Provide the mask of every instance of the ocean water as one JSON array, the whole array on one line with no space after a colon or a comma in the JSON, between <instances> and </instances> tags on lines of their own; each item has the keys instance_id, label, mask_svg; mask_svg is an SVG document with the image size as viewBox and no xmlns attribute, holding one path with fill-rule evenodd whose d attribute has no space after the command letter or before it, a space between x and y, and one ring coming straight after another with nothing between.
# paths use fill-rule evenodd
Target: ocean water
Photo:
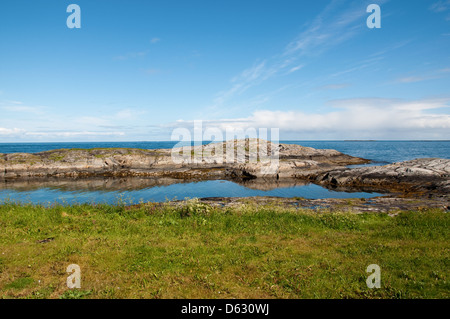
<instances>
[{"instance_id":1,"label":"ocean water","mask_svg":"<svg viewBox=\"0 0 450 319\"><path fill-rule=\"evenodd\" d=\"M384 164L420 158L450 158L450 141L280 141L280 143L294 144L321 149L334 149L349 155L366 158L371 160L379 164ZM12 153L17 152L34 153L51 150L65 148L107 148L112 147L135 148L148 149L171 148L177 144L177 142L169 141L161 141L157 142L81 142L59 143L0 143L0 153Z\"/></svg>"},{"instance_id":2,"label":"ocean water","mask_svg":"<svg viewBox=\"0 0 450 319\"><path fill-rule=\"evenodd\" d=\"M302 197L311 199L328 198L369 198L382 195L377 193L363 192L335 191L313 184L274 187L276 188L266 190L256 189L228 181L219 180L187 183L172 183L168 185L163 185L135 188L127 186L111 188L98 186L94 187L85 186L69 187L63 185L51 186L46 185L29 187L18 186L14 184L0 183L0 201L9 200L45 204L57 202L62 203L116 203L121 198L134 203L141 201L163 201L169 199L175 199L211 197L246 197L259 196ZM349 155L365 158L372 160L374 165L380 165L419 158L443 158L450 159L450 141L281 141L281 143L287 143L322 149L335 149ZM22 152L33 153L62 148L93 148L118 147L147 149L172 148L177 142L164 141L160 142L130 142L66 143L0 143L0 153L7 153Z\"/></svg>"}]
</instances>

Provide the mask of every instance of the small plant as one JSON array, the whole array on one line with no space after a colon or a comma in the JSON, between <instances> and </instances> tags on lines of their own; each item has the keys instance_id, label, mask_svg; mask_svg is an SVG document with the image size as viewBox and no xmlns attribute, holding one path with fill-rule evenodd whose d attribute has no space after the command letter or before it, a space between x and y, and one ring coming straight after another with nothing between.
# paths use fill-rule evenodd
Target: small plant
<instances>
[{"instance_id":1,"label":"small plant","mask_svg":"<svg viewBox=\"0 0 450 319\"><path fill-rule=\"evenodd\" d=\"M323 225L329 228L334 229L348 229L346 230L358 229L358 225L356 219L356 217L348 214L338 213L329 213L325 214L322 214L319 218Z\"/></svg>"},{"instance_id":2,"label":"small plant","mask_svg":"<svg viewBox=\"0 0 450 319\"><path fill-rule=\"evenodd\" d=\"M181 218L182 217L189 217L195 215L206 215L210 213L211 211L211 206L200 202L198 198L188 200L181 208L180 213Z\"/></svg>"},{"instance_id":3,"label":"small plant","mask_svg":"<svg viewBox=\"0 0 450 319\"><path fill-rule=\"evenodd\" d=\"M86 296L88 296L93 293L92 292L91 290L84 290L86 291L80 290L75 289L73 290L68 290L63 294L60 297L60 299L81 299L85 297Z\"/></svg>"}]
</instances>

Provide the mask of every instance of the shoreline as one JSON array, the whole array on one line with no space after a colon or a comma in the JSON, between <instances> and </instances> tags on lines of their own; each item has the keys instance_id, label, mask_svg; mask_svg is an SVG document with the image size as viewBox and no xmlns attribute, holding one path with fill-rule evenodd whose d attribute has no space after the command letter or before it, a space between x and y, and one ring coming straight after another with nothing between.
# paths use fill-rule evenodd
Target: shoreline
<instances>
[{"instance_id":1,"label":"shoreline","mask_svg":"<svg viewBox=\"0 0 450 319\"><path fill-rule=\"evenodd\" d=\"M118 199L117 203L90 202L74 203L68 203L50 202L46 205L41 203L30 203L11 200L0 201L0 206L16 205L19 207L28 207L33 208L40 207L44 207L48 209L57 207L70 209L78 207L122 207L127 210L140 209L153 205L160 206L178 207L186 205L194 201L219 209L236 208L247 205L251 205L255 207L262 208L269 206L275 206L280 208L293 209L299 211L308 211L316 213L332 213L341 212L358 214L367 213L380 213L397 214L401 212L412 211L422 211L428 209L432 209L446 213L450 212L450 201L439 199L409 198L390 196L386 196L367 198L334 198L310 199L298 197L254 196L250 197L215 197L187 198L178 200L160 201L152 201L136 203L128 203L124 200Z\"/></svg>"},{"instance_id":2,"label":"shoreline","mask_svg":"<svg viewBox=\"0 0 450 319\"><path fill-rule=\"evenodd\" d=\"M80 149L63 149L30 154L24 153L0 154L0 183L6 188L15 184L45 185L53 181L82 181L123 178L135 178L139 181L155 179L155 184L217 180L231 181L250 188L261 189L277 188L280 184L293 185L304 183L311 183L333 190L365 191L410 198L450 200L450 160L433 158L421 159L383 165L366 165L372 162L366 159L352 156L333 150L316 149L293 144L275 144L257 139L247 139L189 147L183 149L156 149L152 150L115 148ZM215 153L219 150L229 149L230 145L234 157L230 163L222 153ZM189 157L183 157L181 162L174 162L173 154L178 154L182 151ZM264 161L260 154L262 144L266 149L269 161ZM258 153L252 153L255 145L260 148ZM270 159L277 158L275 169Z\"/></svg>"}]
</instances>

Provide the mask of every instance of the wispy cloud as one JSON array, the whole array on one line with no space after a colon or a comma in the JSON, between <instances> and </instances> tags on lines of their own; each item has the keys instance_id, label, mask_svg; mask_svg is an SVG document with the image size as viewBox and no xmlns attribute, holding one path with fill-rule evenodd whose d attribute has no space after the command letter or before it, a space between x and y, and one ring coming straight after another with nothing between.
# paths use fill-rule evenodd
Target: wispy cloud
<instances>
[{"instance_id":1,"label":"wispy cloud","mask_svg":"<svg viewBox=\"0 0 450 319\"><path fill-rule=\"evenodd\" d=\"M318 87L317 89L320 90L337 90L346 88L352 86L348 83L336 83L334 84L330 84Z\"/></svg>"},{"instance_id":2,"label":"wispy cloud","mask_svg":"<svg viewBox=\"0 0 450 319\"><path fill-rule=\"evenodd\" d=\"M58 131L54 130L48 131L32 131L16 128L6 128L0 127L0 137L13 137L21 139L31 139L44 137L49 139L58 138L87 137L112 136L123 136L126 134L124 132L116 131L111 131L107 132L103 131Z\"/></svg>"},{"instance_id":3,"label":"wispy cloud","mask_svg":"<svg viewBox=\"0 0 450 319\"><path fill-rule=\"evenodd\" d=\"M95 126L99 127L116 126L117 122L121 122L137 120L140 116L146 113L144 110L132 108L125 108L119 110L114 113L100 116L82 116L74 119L73 122L84 125Z\"/></svg>"},{"instance_id":4,"label":"wispy cloud","mask_svg":"<svg viewBox=\"0 0 450 319\"><path fill-rule=\"evenodd\" d=\"M73 120L74 123L83 124L81 125L100 126L104 126L110 124L110 120L103 117L85 116L81 116L83 117L79 117Z\"/></svg>"},{"instance_id":5,"label":"wispy cloud","mask_svg":"<svg viewBox=\"0 0 450 319\"><path fill-rule=\"evenodd\" d=\"M448 76L448 73L450 73L450 68L442 68L444 69L434 70L430 71L425 74L421 75L417 75L411 76L401 77L395 80L395 82L400 83L413 83L431 80L438 79Z\"/></svg>"},{"instance_id":6,"label":"wispy cloud","mask_svg":"<svg viewBox=\"0 0 450 319\"><path fill-rule=\"evenodd\" d=\"M147 55L148 55L149 51L142 51L138 52L130 52L123 55L116 56L115 55L114 60L125 60L137 58L143 57Z\"/></svg>"},{"instance_id":7,"label":"wispy cloud","mask_svg":"<svg viewBox=\"0 0 450 319\"><path fill-rule=\"evenodd\" d=\"M365 8L370 1L358 1L348 4L347 2L344 7L342 2L334 0L308 25L306 26L305 30L283 48L280 49L280 53L256 63L251 67L245 70L231 81L232 85L230 89L219 92L213 102L212 108L218 108L224 105L228 100L273 77L279 75L286 75L302 69L307 63L301 60L311 58L315 58L334 47L343 43L356 35L364 28L363 17L367 15ZM381 4L387 2L387 0L379 0Z\"/></svg>"},{"instance_id":8,"label":"wispy cloud","mask_svg":"<svg viewBox=\"0 0 450 319\"><path fill-rule=\"evenodd\" d=\"M29 136L52 137L52 138L57 137L82 137L95 136L93 137L102 136L123 136L126 134L123 132L111 132L91 131L50 131L46 132L26 132L22 135Z\"/></svg>"},{"instance_id":9,"label":"wispy cloud","mask_svg":"<svg viewBox=\"0 0 450 319\"><path fill-rule=\"evenodd\" d=\"M239 75L231 80L233 86L228 90L222 92L218 95L214 101L216 107L217 106L222 105L225 101L235 95L239 95L245 91L249 88L263 81L271 76L272 72L266 68L266 60L256 64L250 68L245 70Z\"/></svg>"},{"instance_id":10,"label":"wispy cloud","mask_svg":"<svg viewBox=\"0 0 450 319\"><path fill-rule=\"evenodd\" d=\"M441 13L439 12L444 12L450 9L450 0L441 0L437 2L436 2L431 5L429 9L434 12Z\"/></svg>"},{"instance_id":11,"label":"wispy cloud","mask_svg":"<svg viewBox=\"0 0 450 319\"><path fill-rule=\"evenodd\" d=\"M368 6L365 1L354 2L346 5L346 7L341 14L335 14L343 3L339 1L332 1L315 19L310 26L295 39L287 45L283 55L285 56L294 55L299 56L312 54L317 55L337 45L342 43L355 35L362 28L361 20L366 14L365 8Z\"/></svg>"},{"instance_id":12,"label":"wispy cloud","mask_svg":"<svg viewBox=\"0 0 450 319\"><path fill-rule=\"evenodd\" d=\"M450 10L450 0L442 0L432 4L429 9L434 12L436 13L447 13L445 19L446 21L450 21L450 14L448 14L447 12Z\"/></svg>"},{"instance_id":13,"label":"wispy cloud","mask_svg":"<svg viewBox=\"0 0 450 319\"><path fill-rule=\"evenodd\" d=\"M161 39L156 37L154 39L153 37L150 41L151 44L155 44L161 41Z\"/></svg>"},{"instance_id":14,"label":"wispy cloud","mask_svg":"<svg viewBox=\"0 0 450 319\"><path fill-rule=\"evenodd\" d=\"M6 104L17 105L21 105L24 103L20 101L11 100L7 100L9 101L2 102L2 104Z\"/></svg>"},{"instance_id":15,"label":"wispy cloud","mask_svg":"<svg viewBox=\"0 0 450 319\"><path fill-rule=\"evenodd\" d=\"M23 102L19 101L3 101L5 102L0 102L0 110L8 112L29 113L38 114L42 114L43 112L43 107L37 106L32 106L24 105Z\"/></svg>"},{"instance_id":16,"label":"wispy cloud","mask_svg":"<svg viewBox=\"0 0 450 319\"><path fill-rule=\"evenodd\" d=\"M412 83L424 81L432 79L429 77L424 77L412 76L410 77L406 77L397 79L396 81L399 83Z\"/></svg>"},{"instance_id":17,"label":"wispy cloud","mask_svg":"<svg viewBox=\"0 0 450 319\"><path fill-rule=\"evenodd\" d=\"M125 109L120 110L114 114L112 118L114 119L123 121L124 120L132 120L136 119L140 116L146 113L145 111L140 109L127 108Z\"/></svg>"},{"instance_id":18,"label":"wispy cloud","mask_svg":"<svg viewBox=\"0 0 450 319\"><path fill-rule=\"evenodd\" d=\"M159 69L153 68L148 68L150 69L145 69L143 70L145 74L152 75L157 74L163 72Z\"/></svg>"},{"instance_id":19,"label":"wispy cloud","mask_svg":"<svg viewBox=\"0 0 450 319\"><path fill-rule=\"evenodd\" d=\"M289 73L291 73L299 70L303 68L304 67L303 63L302 65L299 65L290 69L288 72Z\"/></svg>"}]
</instances>

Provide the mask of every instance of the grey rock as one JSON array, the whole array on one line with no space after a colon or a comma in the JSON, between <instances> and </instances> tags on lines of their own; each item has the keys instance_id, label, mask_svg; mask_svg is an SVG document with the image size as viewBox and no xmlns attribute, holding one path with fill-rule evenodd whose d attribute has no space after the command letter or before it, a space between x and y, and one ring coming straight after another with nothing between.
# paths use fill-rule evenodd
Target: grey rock
<instances>
[{"instance_id":1,"label":"grey rock","mask_svg":"<svg viewBox=\"0 0 450 319\"><path fill-rule=\"evenodd\" d=\"M246 139L185 148L152 150L134 149L64 149L32 154L22 153L5 154L0 161L0 178L6 179L46 177L80 177L111 176L120 177L127 176L170 177L187 179L198 178L208 179L221 177L226 178L240 178L244 179L261 177L276 178L284 178L304 175L308 171L324 171L352 164L360 164L370 162L367 160L346 155L334 150L318 150L295 145L281 144L277 145L256 139ZM186 157L174 159L173 154L178 154L184 150ZM229 158L222 150L230 150L233 158ZM275 164L272 159L278 156L280 161Z\"/></svg>"},{"instance_id":2,"label":"grey rock","mask_svg":"<svg viewBox=\"0 0 450 319\"><path fill-rule=\"evenodd\" d=\"M352 187L358 187L367 186L382 188L393 191L399 191L413 195L427 195L436 194L444 197L448 197L450 193L450 160L446 159L432 158L424 158L381 166L375 166L356 168L342 168L325 172L313 173L308 176L309 180L313 181L319 184Z\"/></svg>"}]
</instances>

